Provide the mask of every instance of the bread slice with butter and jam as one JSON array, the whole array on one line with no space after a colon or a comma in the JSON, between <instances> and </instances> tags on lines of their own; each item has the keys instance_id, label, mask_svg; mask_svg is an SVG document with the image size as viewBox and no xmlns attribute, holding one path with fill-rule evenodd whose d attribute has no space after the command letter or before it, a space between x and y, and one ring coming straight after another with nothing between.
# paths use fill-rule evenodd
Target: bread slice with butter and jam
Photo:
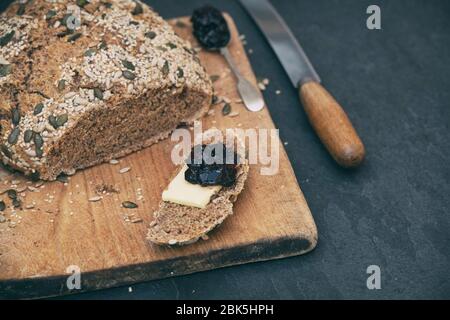
<instances>
[{"instance_id":1,"label":"bread slice with butter and jam","mask_svg":"<svg viewBox=\"0 0 450 320\"><path fill-rule=\"evenodd\" d=\"M207 240L207 233L224 222L226 218L233 214L233 205L242 191L249 172L249 163L238 147L236 151L238 161L233 168L233 178L220 185L214 185L214 182L206 181L206 185L195 184L188 182L189 168L187 164L181 165L172 181L163 193L159 208L154 214L154 218L148 231L147 238L150 242L161 245L184 245L193 243L202 238ZM213 141L211 137L205 139L203 147L223 142L227 149L230 146L222 141ZM205 132L206 137L212 131Z\"/></svg>"}]
</instances>

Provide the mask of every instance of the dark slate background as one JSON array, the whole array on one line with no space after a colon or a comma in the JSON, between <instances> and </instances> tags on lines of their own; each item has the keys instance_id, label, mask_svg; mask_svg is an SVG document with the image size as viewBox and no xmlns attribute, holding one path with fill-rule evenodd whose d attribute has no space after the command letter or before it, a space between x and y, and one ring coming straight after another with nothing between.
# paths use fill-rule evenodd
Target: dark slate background
<instances>
[{"instance_id":1,"label":"dark slate background","mask_svg":"<svg viewBox=\"0 0 450 320\"><path fill-rule=\"evenodd\" d=\"M271 82L264 96L283 140L289 142L286 148L298 179L319 229L319 244L313 252L299 257L227 268L132 286L132 293L125 287L71 296L68 298L131 299L317 299L329 298L348 299L358 298L371 299L450 298L450 200L449 132L450 109L450 1L402 0L378 1L354 0L273 0L274 5L300 40L326 86L343 105L365 143L368 155L365 164L359 169L350 171L339 168L331 159L310 127L298 101L297 94L261 33L237 1L227 0L154 0L146 1L166 18L189 15L195 7L209 3L231 14L254 52L250 57L258 77L268 77ZM382 13L382 30L372 32L366 28L366 8L371 4L380 5ZM382 290L366 289L366 268L373 263L381 268ZM277 89L283 90L282 96L274 94Z\"/></svg>"}]
</instances>

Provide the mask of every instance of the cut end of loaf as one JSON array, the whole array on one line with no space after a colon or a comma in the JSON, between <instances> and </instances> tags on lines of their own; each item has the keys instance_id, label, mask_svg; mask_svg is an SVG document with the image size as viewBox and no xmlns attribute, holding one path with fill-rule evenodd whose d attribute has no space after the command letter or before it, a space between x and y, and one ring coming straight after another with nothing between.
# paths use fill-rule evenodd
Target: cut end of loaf
<instances>
[{"instance_id":1,"label":"cut end of loaf","mask_svg":"<svg viewBox=\"0 0 450 320\"><path fill-rule=\"evenodd\" d=\"M176 204L162 201L159 208L154 214L154 219L150 225L147 236L147 239L151 242L160 245L185 245L193 243L202 238L208 239L205 235L224 222L225 219L233 214L233 204L243 190L249 171L249 165L247 159L243 163L239 164L237 173L236 182L232 187L227 188L223 188L213 197L208 205L203 209ZM206 136L213 132L213 129L205 132ZM245 155L240 154L241 159L245 159Z\"/></svg>"}]
</instances>

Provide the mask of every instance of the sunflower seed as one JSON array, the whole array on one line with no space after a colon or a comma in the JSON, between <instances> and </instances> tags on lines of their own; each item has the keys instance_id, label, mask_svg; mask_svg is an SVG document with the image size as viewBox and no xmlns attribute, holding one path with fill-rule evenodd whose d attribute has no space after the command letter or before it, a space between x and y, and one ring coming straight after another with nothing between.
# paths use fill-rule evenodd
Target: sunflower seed
<instances>
[{"instance_id":1,"label":"sunflower seed","mask_svg":"<svg viewBox=\"0 0 450 320\"><path fill-rule=\"evenodd\" d=\"M122 204L123 207L129 209L133 209L138 208L138 205L137 204L130 201L124 201Z\"/></svg>"},{"instance_id":2,"label":"sunflower seed","mask_svg":"<svg viewBox=\"0 0 450 320\"><path fill-rule=\"evenodd\" d=\"M11 132L8 138L8 143L11 145L13 145L17 143L20 132L20 127L15 127Z\"/></svg>"},{"instance_id":3,"label":"sunflower seed","mask_svg":"<svg viewBox=\"0 0 450 320\"><path fill-rule=\"evenodd\" d=\"M134 80L136 77L136 75L132 72L131 72L128 70L124 70L122 73L123 77L126 79L130 80Z\"/></svg>"},{"instance_id":4,"label":"sunflower seed","mask_svg":"<svg viewBox=\"0 0 450 320\"><path fill-rule=\"evenodd\" d=\"M28 129L24 132L24 141L25 143L29 143L33 138L34 132L32 130Z\"/></svg>"}]
</instances>

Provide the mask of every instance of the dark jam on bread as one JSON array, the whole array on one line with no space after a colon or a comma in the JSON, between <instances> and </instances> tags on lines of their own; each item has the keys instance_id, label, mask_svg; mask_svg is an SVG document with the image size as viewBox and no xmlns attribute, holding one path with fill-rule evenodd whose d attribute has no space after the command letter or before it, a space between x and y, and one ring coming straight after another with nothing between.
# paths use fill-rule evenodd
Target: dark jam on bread
<instances>
[{"instance_id":1,"label":"dark jam on bread","mask_svg":"<svg viewBox=\"0 0 450 320\"><path fill-rule=\"evenodd\" d=\"M225 187L230 187L234 185L236 181L237 165L239 162L239 156L234 151L228 150L224 144L218 143L219 144L202 145L198 145L192 148L191 152L186 162L188 168L185 172L185 180L193 184L198 184L202 186L215 186L219 185ZM221 154L217 154L217 152L221 152Z\"/></svg>"},{"instance_id":2,"label":"dark jam on bread","mask_svg":"<svg viewBox=\"0 0 450 320\"><path fill-rule=\"evenodd\" d=\"M194 35L202 46L206 49L211 50L218 50L223 47L227 46L230 40L230 32L226 21L220 11L213 7L208 5L195 10L191 18Z\"/></svg>"}]
</instances>

